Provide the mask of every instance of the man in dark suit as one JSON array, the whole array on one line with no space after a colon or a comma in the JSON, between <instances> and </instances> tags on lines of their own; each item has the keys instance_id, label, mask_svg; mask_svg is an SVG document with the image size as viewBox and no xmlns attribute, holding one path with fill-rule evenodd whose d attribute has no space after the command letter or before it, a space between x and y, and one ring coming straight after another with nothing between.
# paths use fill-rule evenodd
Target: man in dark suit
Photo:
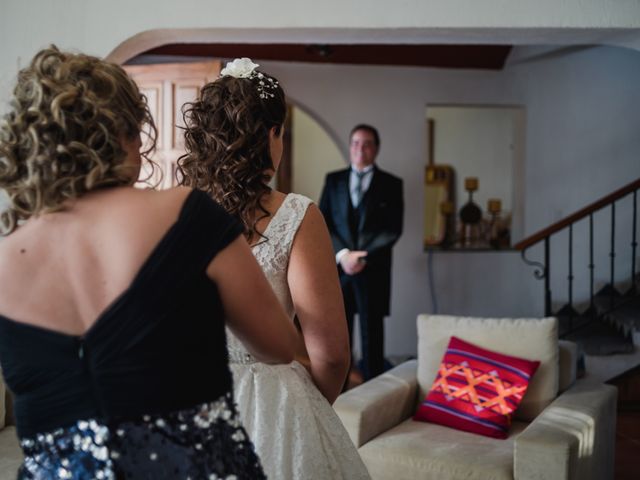
<instances>
[{"instance_id":1,"label":"man in dark suit","mask_svg":"<svg viewBox=\"0 0 640 480\"><path fill-rule=\"evenodd\" d=\"M320 207L331 235L340 275L350 338L352 338L354 314L359 313L363 359L363 376L366 380L384 372L384 317L389 314L391 275L392 247L401 235L403 218L403 203L402 180L379 169L374 162L380 146L378 131L372 126L361 124L353 128L350 135L350 168L327 174L320 202Z\"/></svg>"}]
</instances>

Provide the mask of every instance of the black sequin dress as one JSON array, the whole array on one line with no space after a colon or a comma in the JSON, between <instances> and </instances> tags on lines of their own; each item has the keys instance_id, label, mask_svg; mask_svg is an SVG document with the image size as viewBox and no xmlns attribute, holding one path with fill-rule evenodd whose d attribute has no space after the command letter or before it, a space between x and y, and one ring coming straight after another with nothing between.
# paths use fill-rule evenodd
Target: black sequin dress
<instances>
[{"instance_id":1,"label":"black sequin dress","mask_svg":"<svg viewBox=\"0 0 640 480\"><path fill-rule=\"evenodd\" d=\"M203 192L193 191L187 198L177 221L164 236L139 271L131 285L101 315L85 335L77 337L25 324L0 316L0 361L7 384L14 394L17 429L26 458L17 476L21 479L260 479L265 477L251 442L239 421L233 399L224 328L223 311L216 285L206 275L206 268L214 256L240 234L242 228Z\"/></svg>"}]
</instances>

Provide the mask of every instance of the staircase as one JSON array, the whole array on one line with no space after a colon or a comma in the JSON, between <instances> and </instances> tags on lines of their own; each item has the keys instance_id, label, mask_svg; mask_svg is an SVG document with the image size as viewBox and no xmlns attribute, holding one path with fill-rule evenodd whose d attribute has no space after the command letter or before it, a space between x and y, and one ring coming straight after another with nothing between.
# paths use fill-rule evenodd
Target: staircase
<instances>
[{"instance_id":1,"label":"staircase","mask_svg":"<svg viewBox=\"0 0 640 480\"><path fill-rule=\"evenodd\" d=\"M545 316L557 316L560 324L560 337L577 342L584 355L581 367L586 369L586 374L595 376L602 381L606 381L640 365L640 275L638 271L637 200L640 183L638 179L518 243L514 247L520 251L524 262L535 268L534 275L545 283L543 288ZM532 254L543 257L543 261L533 261L527 257Z\"/></svg>"},{"instance_id":2,"label":"staircase","mask_svg":"<svg viewBox=\"0 0 640 480\"><path fill-rule=\"evenodd\" d=\"M633 353L636 345L640 343L640 295L633 293L621 295L614 289L607 285L594 296L594 308L584 314L573 318L558 312L560 323L560 337L574 341L582 345L585 355L605 355ZM634 345L634 334L637 340Z\"/></svg>"},{"instance_id":3,"label":"staircase","mask_svg":"<svg viewBox=\"0 0 640 480\"><path fill-rule=\"evenodd\" d=\"M636 338L640 332L640 294L622 297L616 300L615 305L610 311L604 307L600 306L601 318L622 333L626 337L632 337L633 343L640 344L640 338Z\"/></svg>"}]
</instances>

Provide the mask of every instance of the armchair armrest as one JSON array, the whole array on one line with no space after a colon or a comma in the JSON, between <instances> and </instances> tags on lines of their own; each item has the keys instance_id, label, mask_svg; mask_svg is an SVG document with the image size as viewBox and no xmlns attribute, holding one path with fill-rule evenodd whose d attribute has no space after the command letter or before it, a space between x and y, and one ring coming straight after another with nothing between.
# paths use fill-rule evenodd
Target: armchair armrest
<instances>
[{"instance_id":1,"label":"armchair armrest","mask_svg":"<svg viewBox=\"0 0 640 480\"><path fill-rule=\"evenodd\" d=\"M514 463L515 478L524 480L553 478L558 480L591 479L613 479L614 460L617 388L588 380L582 380L577 382L549 405L515 440Z\"/></svg>"},{"instance_id":2,"label":"armchair armrest","mask_svg":"<svg viewBox=\"0 0 640 480\"><path fill-rule=\"evenodd\" d=\"M558 340L559 352L559 392L561 393L568 389L577 380L577 371L578 353L577 344L573 342L564 340Z\"/></svg>"},{"instance_id":3,"label":"armchair armrest","mask_svg":"<svg viewBox=\"0 0 640 480\"><path fill-rule=\"evenodd\" d=\"M340 395L333 406L357 448L406 419L414 413L416 405L417 385L417 360L410 360L369 381Z\"/></svg>"}]
</instances>

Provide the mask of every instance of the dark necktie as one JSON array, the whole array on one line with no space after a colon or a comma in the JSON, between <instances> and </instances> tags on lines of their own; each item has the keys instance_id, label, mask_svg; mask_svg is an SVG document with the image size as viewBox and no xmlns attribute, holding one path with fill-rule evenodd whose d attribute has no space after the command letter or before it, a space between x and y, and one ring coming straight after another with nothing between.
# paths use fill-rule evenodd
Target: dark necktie
<instances>
[{"instance_id":1,"label":"dark necktie","mask_svg":"<svg viewBox=\"0 0 640 480\"><path fill-rule=\"evenodd\" d=\"M363 179L366 174L366 172L364 172L356 171L356 183L355 187L356 199L356 204L353 206L357 207L359 206L361 202L364 195L363 188Z\"/></svg>"}]
</instances>

